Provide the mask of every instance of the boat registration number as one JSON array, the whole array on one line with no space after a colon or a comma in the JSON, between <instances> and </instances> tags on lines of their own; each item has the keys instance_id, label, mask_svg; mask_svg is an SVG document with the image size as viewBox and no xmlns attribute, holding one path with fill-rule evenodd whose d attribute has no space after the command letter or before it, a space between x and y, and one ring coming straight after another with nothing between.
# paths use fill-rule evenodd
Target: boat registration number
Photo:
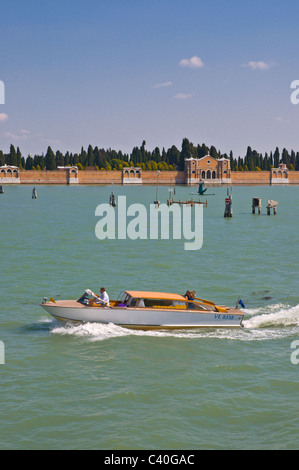
<instances>
[{"instance_id":1,"label":"boat registration number","mask_svg":"<svg viewBox=\"0 0 299 470\"><path fill-rule=\"evenodd\" d=\"M215 319L220 320L234 320L234 315L222 314L216 314L214 315Z\"/></svg>"}]
</instances>

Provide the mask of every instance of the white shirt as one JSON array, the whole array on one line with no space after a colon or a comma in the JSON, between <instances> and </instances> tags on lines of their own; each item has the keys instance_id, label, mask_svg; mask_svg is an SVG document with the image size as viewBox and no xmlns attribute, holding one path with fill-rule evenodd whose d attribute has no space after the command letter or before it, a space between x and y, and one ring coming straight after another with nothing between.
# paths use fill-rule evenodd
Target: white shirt
<instances>
[{"instance_id":1,"label":"white shirt","mask_svg":"<svg viewBox=\"0 0 299 470\"><path fill-rule=\"evenodd\" d=\"M101 292L100 299L101 301L108 306L109 306L109 297L106 291L105 290L102 294Z\"/></svg>"}]
</instances>

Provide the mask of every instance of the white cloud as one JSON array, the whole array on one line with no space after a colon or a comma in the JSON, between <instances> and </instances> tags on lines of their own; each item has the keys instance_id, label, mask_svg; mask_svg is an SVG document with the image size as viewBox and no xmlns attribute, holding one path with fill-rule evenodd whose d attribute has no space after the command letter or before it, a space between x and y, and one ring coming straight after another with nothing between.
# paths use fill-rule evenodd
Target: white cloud
<instances>
[{"instance_id":1,"label":"white cloud","mask_svg":"<svg viewBox=\"0 0 299 470\"><path fill-rule=\"evenodd\" d=\"M288 124L292 121L282 118L281 116L277 116L276 119L276 121L286 124Z\"/></svg>"},{"instance_id":2,"label":"white cloud","mask_svg":"<svg viewBox=\"0 0 299 470\"><path fill-rule=\"evenodd\" d=\"M0 122L3 122L7 120L8 119L8 115L4 113L0 113Z\"/></svg>"},{"instance_id":3,"label":"white cloud","mask_svg":"<svg viewBox=\"0 0 299 470\"><path fill-rule=\"evenodd\" d=\"M172 82L171 81L167 81L169 82L158 83L153 87L156 88L168 87L172 85Z\"/></svg>"},{"instance_id":4,"label":"white cloud","mask_svg":"<svg viewBox=\"0 0 299 470\"><path fill-rule=\"evenodd\" d=\"M195 56L191 57L193 58L187 59L182 59L179 63L180 66L185 67L196 69L194 68L200 68L204 67L204 63L203 62L199 57Z\"/></svg>"},{"instance_id":5,"label":"white cloud","mask_svg":"<svg viewBox=\"0 0 299 470\"><path fill-rule=\"evenodd\" d=\"M28 133L25 133L21 131L19 133L15 133L7 132L4 133L4 137L15 140L27 140L28 138L28 136L29 130Z\"/></svg>"},{"instance_id":6,"label":"white cloud","mask_svg":"<svg viewBox=\"0 0 299 470\"><path fill-rule=\"evenodd\" d=\"M268 70L272 65L263 61L251 61L246 64L243 65L243 67L248 67L252 69L253 70Z\"/></svg>"},{"instance_id":7,"label":"white cloud","mask_svg":"<svg viewBox=\"0 0 299 470\"><path fill-rule=\"evenodd\" d=\"M192 94L177 93L174 97L174 99L177 99L182 100L187 99L192 97Z\"/></svg>"}]
</instances>

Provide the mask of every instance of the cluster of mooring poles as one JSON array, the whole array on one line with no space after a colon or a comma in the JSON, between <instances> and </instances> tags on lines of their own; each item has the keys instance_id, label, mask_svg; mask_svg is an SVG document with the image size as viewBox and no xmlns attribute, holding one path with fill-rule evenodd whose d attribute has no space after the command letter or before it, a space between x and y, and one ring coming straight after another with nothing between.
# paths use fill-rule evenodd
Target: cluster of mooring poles
<instances>
[{"instance_id":1,"label":"cluster of mooring poles","mask_svg":"<svg viewBox=\"0 0 299 470\"><path fill-rule=\"evenodd\" d=\"M225 206L224 217L232 217L233 213L232 206L232 196L233 195L229 194L229 190L227 190L227 196L225 199ZM256 210L259 215L261 214L262 203L260 197L256 197L252 199L252 214L256 214ZM267 209L267 215L271 215L271 211L272 209L274 215L278 214L277 213L277 210L278 202L273 200L268 200L268 203L266 207Z\"/></svg>"},{"instance_id":2,"label":"cluster of mooring poles","mask_svg":"<svg viewBox=\"0 0 299 470\"><path fill-rule=\"evenodd\" d=\"M262 204L261 202L261 198L253 198L252 201L252 214L255 214L256 209L257 209L259 216L261 213ZM271 215L271 209L273 210L273 214L276 215L277 211L278 202L273 200L268 200L268 203L266 207L267 209L267 215Z\"/></svg>"}]
</instances>

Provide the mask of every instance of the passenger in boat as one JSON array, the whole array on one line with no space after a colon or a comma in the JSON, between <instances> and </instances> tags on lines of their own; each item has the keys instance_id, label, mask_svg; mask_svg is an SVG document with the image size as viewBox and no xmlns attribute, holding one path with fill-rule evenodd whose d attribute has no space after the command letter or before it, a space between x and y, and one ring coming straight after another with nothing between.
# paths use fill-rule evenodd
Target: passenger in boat
<instances>
[{"instance_id":1,"label":"passenger in boat","mask_svg":"<svg viewBox=\"0 0 299 470\"><path fill-rule=\"evenodd\" d=\"M191 293L189 290L187 290L184 296L187 300L190 299Z\"/></svg>"},{"instance_id":2,"label":"passenger in boat","mask_svg":"<svg viewBox=\"0 0 299 470\"><path fill-rule=\"evenodd\" d=\"M109 297L107 293L105 288L103 287L101 287L100 292L101 292L100 297L94 302L96 303L100 303L102 305L106 306L110 306L109 301Z\"/></svg>"},{"instance_id":3,"label":"passenger in boat","mask_svg":"<svg viewBox=\"0 0 299 470\"><path fill-rule=\"evenodd\" d=\"M193 301L195 297L195 291L189 292L191 291L187 290L185 295L184 297L188 300ZM194 309L194 304L190 302L188 302L187 307L189 309Z\"/></svg>"}]
</instances>

